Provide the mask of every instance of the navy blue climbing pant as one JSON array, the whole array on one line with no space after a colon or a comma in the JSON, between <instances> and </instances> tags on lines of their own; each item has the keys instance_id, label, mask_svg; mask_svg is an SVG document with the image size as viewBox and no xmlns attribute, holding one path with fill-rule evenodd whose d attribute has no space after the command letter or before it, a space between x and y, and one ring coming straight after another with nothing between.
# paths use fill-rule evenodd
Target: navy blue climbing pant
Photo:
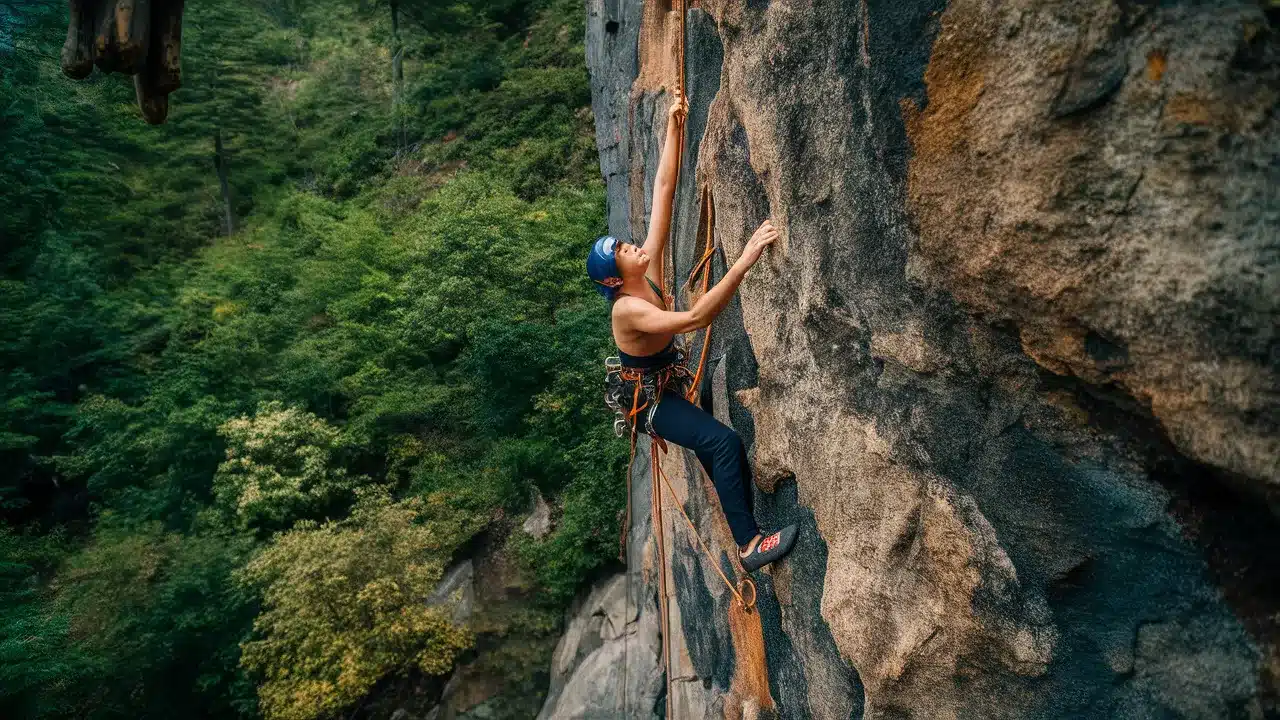
<instances>
[{"instance_id":1,"label":"navy blue climbing pant","mask_svg":"<svg viewBox=\"0 0 1280 720\"><path fill-rule=\"evenodd\" d=\"M723 511L736 543L740 546L746 546L759 532L752 510L751 474L743 442L735 431L718 421L715 417L691 403L674 390L668 389L663 394L652 419L652 428L665 440L693 451L714 483Z\"/></svg>"}]
</instances>

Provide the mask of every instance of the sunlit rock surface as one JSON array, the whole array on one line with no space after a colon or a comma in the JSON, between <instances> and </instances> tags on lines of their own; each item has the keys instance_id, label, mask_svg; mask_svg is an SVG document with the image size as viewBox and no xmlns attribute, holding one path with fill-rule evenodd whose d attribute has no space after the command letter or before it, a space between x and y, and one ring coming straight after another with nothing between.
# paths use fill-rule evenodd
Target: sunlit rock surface
<instances>
[{"instance_id":1,"label":"sunlit rock surface","mask_svg":"<svg viewBox=\"0 0 1280 720\"><path fill-rule=\"evenodd\" d=\"M698 202L703 186L714 195L719 275L765 216L785 231L712 329L713 375L703 399L749 441L756 469L755 514L766 527L799 521L805 532L791 558L758 577L758 607L742 613L670 503L665 525L673 590L672 715L678 718L1259 718L1277 714L1280 622L1280 134L1279 12L1259 2L929 1L792 3L764 0L719 0L688 10L686 72L691 105L673 248L677 286L699 256ZM675 66L677 15L659 2L589 0L588 57L612 234L642 238ZM656 717L666 697L657 642L657 571L649 508L648 445L642 441L633 482L634 526L624 636L636 643L615 659L616 639L570 640L575 624L619 616L587 601L558 652L545 717ZM694 457L677 449L663 460L680 500L730 576L737 574L731 538Z\"/></svg>"}]
</instances>

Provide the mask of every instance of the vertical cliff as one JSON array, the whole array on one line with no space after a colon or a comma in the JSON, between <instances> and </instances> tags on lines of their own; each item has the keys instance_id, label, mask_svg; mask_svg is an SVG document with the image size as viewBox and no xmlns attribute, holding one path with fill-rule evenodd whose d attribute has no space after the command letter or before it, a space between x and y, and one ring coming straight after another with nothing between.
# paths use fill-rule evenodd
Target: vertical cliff
<instances>
[{"instance_id":1,"label":"vertical cliff","mask_svg":"<svg viewBox=\"0 0 1280 720\"><path fill-rule=\"evenodd\" d=\"M1025 0L818 0L709 0L687 11L688 137L674 233L675 278L682 283L699 253L697 198L703 186L715 195L718 274L764 216L784 231L713 328L713 410L737 429L753 450L756 516L768 527L799 521L805 532L791 558L759 576L759 607L741 613L673 511L664 530L671 555L674 717L897 718L1260 718L1280 713L1280 342L1280 68L1275 9L1251 1ZM677 17L663 0L588 0L588 57L612 234L642 237L674 68ZM611 580L583 604L581 631L562 640L545 717L653 717L666 694L658 662L655 558L647 516L632 531L630 575ZM676 448L664 461L684 505L726 570L736 570L731 540L697 460ZM636 508L648 508L647 443L642 443L632 488Z\"/></svg>"}]
</instances>

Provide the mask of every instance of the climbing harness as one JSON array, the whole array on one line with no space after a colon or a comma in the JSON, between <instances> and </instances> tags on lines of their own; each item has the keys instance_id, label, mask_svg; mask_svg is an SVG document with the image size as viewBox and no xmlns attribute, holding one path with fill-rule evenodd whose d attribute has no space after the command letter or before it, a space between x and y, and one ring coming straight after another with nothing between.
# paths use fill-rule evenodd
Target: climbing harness
<instances>
[{"instance_id":1,"label":"climbing harness","mask_svg":"<svg viewBox=\"0 0 1280 720\"><path fill-rule=\"evenodd\" d=\"M606 359L606 404L615 412L614 431L620 437L630 430L630 456L627 467L626 507L620 540L620 561L627 562L627 541L632 523L631 473L634 463L640 430L651 437L650 451L652 488L651 497L651 515L659 563L659 600L661 648L666 685L667 717L671 717L672 685L670 666L669 589L662 492L664 488L687 525L690 533L740 607L747 613L754 609L757 596L756 585L746 576L735 586L715 556L702 540L693 522L686 512L662 466L662 455L667 454L667 444L653 428L653 419L664 390L680 391L690 402L694 402L703 379L710 346L711 328L706 327L695 372L691 373L686 364L687 353L682 339L674 343L672 361L662 367L645 369L624 366L619 356ZM710 289L714 254L718 248L714 231L714 201L709 185L701 190L699 234L705 241L703 253L694 265L684 287L691 306L694 302L693 287L698 282L698 299ZM685 1L679 0L677 7L679 29L677 47L678 87L681 98L685 98ZM683 129L677 139L676 188L679 184L684 148ZM626 633L624 629L623 715L627 709ZM626 616L630 617L630 572L627 573ZM667 267L671 256L671 247L668 239L662 261ZM674 299L662 291L666 307L674 307Z\"/></svg>"},{"instance_id":2,"label":"climbing harness","mask_svg":"<svg viewBox=\"0 0 1280 720\"><path fill-rule=\"evenodd\" d=\"M621 438L628 428L643 420L645 433L656 437L652 422L662 392L668 388L680 386L680 392L688 394L688 387L694 379L685 364L686 356L682 343L677 340L672 349L672 362L662 367L648 370L623 366L619 357L606 358L606 405L615 412L614 431Z\"/></svg>"}]
</instances>

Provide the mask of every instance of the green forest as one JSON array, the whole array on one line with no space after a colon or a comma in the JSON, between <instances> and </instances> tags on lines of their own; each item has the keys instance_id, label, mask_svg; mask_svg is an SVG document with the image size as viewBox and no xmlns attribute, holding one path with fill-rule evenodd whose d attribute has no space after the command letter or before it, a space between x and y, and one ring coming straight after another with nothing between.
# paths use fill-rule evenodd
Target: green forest
<instances>
[{"instance_id":1,"label":"green forest","mask_svg":"<svg viewBox=\"0 0 1280 720\"><path fill-rule=\"evenodd\" d=\"M308 0L200 0L186 3L181 84L163 126L142 122L130 77L97 73L80 82L64 77L57 62L68 19L63 2L0 2L0 657L0 718L358 718L429 709L451 672L464 665L502 685L487 717L530 718L542 703L551 656L568 602L616 558L627 444L615 438L602 399L602 361L610 346L605 308L582 272L585 248L605 230L604 193L595 149L580 0ZM467 557L485 557L503 586L463 624L428 599L447 568ZM540 540L519 530L539 493L553 507L553 530Z\"/></svg>"}]
</instances>

